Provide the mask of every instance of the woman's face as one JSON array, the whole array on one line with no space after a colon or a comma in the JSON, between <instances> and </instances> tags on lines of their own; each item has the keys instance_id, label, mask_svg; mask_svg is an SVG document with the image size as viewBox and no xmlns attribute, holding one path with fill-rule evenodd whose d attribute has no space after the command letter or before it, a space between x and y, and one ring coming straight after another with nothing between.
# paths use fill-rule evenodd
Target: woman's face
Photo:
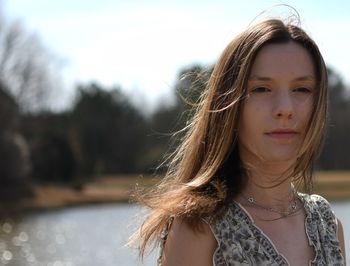
<instances>
[{"instance_id":1,"label":"woman's face","mask_svg":"<svg viewBox=\"0 0 350 266\"><path fill-rule=\"evenodd\" d=\"M313 105L313 100L316 88L316 80L314 66L312 59L307 50L297 43L291 42L283 44L269 44L263 47L259 52L253 64L249 78L247 90L248 94L243 105L243 110L239 128L239 143L241 159L244 161L248 159L251 162L257 160L270 163L295 160L299 148L303 140L312 109Z\"/></svg>"}]
</instances>

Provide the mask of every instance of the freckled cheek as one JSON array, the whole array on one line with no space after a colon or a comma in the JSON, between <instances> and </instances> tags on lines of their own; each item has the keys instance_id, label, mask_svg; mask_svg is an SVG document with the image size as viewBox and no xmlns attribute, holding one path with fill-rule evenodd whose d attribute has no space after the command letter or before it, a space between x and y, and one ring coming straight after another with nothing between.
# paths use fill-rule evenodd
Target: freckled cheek
<instances>
[{"instance_id":1,"label":"freckled cheek","mask_svg":"<svg viewBox=\"0 0 350 266\"><path fill-rule=\"evenodd\" d=\"M261 114L261 107L255 106L246 106L243 111L240 123L240 126L241 132L247 135L251 135L256 133L257 129L261 123L262 119Z\"/></svg>"},{"instance_id":2,"label":"freckled cheek","mask_svg":"<svg viewBox=\"0 0 350 266\"><path fill-rule=\"evenodd\" d=\"M302 120L307 120L310 118L312 110L313 104L313 100L311 99L304 99L304 101L300 101L296 103L296 111L300 114L298 115L304 119Z\"/></svg>"},{"instance_id":3,"label":"freckled cheek","mask_svg":"<svg viewBox=\"0 0 350 266\"><path fill-rule=\"evenodd\" d=\"M295 105L299 108L304 108L306 109L311 108L309 107L313 105L314 100L311 94L307 96L302 95L300 96L295 96L293 99L294 105Z\"/></svg>"},{"instance_id":4,"label":"freckled cheek","mask_svg":"<svg viewBox=\"0 0 350 266\"><path fill-rule=\"evenodd\" d=\"M246 103L245 108L248 112L253 113L257 113L262 111L267 107L271 105L266 101L260 100L258 100L254 99Z\"/></svg>"}]
</instances>

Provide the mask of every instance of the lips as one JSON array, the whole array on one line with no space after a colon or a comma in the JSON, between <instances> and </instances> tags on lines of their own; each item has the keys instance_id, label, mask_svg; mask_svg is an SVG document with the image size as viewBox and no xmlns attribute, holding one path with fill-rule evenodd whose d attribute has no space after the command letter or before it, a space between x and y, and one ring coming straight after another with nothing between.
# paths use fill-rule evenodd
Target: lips
<instances>
[{"instance_id":1,"label":"lips","mask_svg":"<svg viewBox=\"0 0 350 266\"><path fill-rule=\"evenodd\" d=\"M291 139L296 137L299 133L296 131L292 129L276 129L274 130L266 133L264 133L270 137L277 139Z\"/></svg>"}]
</instances>

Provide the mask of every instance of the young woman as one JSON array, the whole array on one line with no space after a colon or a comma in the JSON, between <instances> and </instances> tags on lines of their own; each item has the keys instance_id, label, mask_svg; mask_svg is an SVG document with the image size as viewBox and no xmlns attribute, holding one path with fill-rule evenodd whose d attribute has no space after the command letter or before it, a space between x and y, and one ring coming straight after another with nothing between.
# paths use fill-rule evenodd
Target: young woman
<instances>
[{"instance_id":1,"label":"young woman","mask_svg":"<svg viewBox=\"0 0 350 266\"><path fill-rule=\"evenodd\" d=\"M149 243L161 244L161 252L158 264L163 266L250 265L345 265L345 251L342 225L334 215L328 202L320 196L301 193L297 190L302 186L309 192L312 179L312 166L322 140L327 114L327 74L324 62L317 46L300 27L275 19L269 19L249 28L232 40L223 52L216 64L200 103L181 144L174 155L165 178L157 187L143 197L142 202L152 209L135 237L141 240L140 250L142 255Z\"/></svg>"}]
</instances>

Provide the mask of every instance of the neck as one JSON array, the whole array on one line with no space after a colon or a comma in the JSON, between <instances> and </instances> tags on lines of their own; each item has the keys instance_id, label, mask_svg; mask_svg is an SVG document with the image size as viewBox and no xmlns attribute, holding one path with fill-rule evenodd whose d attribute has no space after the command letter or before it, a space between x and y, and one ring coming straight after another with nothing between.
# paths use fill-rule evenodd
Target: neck
<instances>
[{"instance_id":1,"label":"neck","mask_svg":"<svg viewBox=\"0 0 350 266\"><path fill-rule=\"evenodd\" d=\"M291 201L294 199L295 195L293 186L290 180L288 179L278 185L274 185L269 187L263 186L254 182L251 178L249 178L247 184L241 192L242 197L246 198L253 197L255 201L265 206L282 210L288 209Z\"/></svg>"},{"instance_id":2,"label":"neck","mask_svg":"<svg viewBox=\"0 0 350 266\"><path fill-rule=\"evenodd\" d=\"M245 163L245 167L247 176L247 182L241 193L242 197L253 197L256 201L265 205L283 210L289 208L290 203L294 196L294 192L291 175L291 167L294 162L288 161L287 162L271 163L262 163L262 162L251 164Z\"/></svg>"}]
</instances>

